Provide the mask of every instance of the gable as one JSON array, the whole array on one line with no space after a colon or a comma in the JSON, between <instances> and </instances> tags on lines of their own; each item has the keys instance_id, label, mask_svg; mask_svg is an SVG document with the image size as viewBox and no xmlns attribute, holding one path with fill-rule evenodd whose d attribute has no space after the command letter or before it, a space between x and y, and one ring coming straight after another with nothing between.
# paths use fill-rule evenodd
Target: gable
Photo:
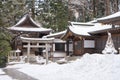
<instances>
[{"instance_id":1,"label":"gable","mask_svg":"<svg viewBox=\"0 0 120 80\"><path fill-rule=\"evenodd\" d=\"M40 28L42 26L38 24L29 16L31 15L27 14L21 19L20 20L16 25L13 26L16 27L23 27L36 28Z\"/></svg>"}]
</instances>

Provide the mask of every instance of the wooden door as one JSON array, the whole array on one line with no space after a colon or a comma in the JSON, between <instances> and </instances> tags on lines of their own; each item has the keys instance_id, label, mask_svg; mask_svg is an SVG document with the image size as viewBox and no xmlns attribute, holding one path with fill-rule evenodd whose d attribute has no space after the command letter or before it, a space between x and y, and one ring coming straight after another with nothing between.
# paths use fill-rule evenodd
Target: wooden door
<instances>
[{"instance_id":1,"label":"wooden door","mask_svg":"<svg viewBox=\"0 0 120 80\"><path fill-rule=\"evenodd\" d=\"M81 40L77 40L79 41L74 41L74 54L77 55L82 55L83 53L83 41Z\"/></svg>"}]
</instances>

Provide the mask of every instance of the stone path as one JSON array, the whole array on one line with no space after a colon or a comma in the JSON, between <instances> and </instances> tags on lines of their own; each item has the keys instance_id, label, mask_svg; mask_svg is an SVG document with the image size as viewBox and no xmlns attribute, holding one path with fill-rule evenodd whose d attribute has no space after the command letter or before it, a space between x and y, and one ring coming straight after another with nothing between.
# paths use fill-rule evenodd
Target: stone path
<instances>
[{"instance_id":1,"label":"stone path","mask_svg":"<svg viewBox=\"0 0 120 80\"><path fill-rule=\"evenodd\" d=\"M11 68L7 68L3 70L3 72L4 70L6 74L13 78L13 80L38 80L34 78L33 79L30 75L29 77L28 75L21 72L15 69Z\"/></svg>"}]
</instances>

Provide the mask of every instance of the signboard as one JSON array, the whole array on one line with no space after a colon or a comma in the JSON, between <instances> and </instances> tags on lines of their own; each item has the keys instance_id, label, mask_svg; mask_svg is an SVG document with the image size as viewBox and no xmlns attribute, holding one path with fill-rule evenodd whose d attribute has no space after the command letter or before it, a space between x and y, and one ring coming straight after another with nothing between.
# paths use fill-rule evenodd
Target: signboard
<instances>
[{"instance_id":1,"label":"signboard","mask_svg":"<svg viewBox=\"0 0 120 80\"><path fill-rule=\"evenodd\" d=\"M95 41L93 40L84 40L84 48L95 48Z\"/></svg>"}]
</instances>

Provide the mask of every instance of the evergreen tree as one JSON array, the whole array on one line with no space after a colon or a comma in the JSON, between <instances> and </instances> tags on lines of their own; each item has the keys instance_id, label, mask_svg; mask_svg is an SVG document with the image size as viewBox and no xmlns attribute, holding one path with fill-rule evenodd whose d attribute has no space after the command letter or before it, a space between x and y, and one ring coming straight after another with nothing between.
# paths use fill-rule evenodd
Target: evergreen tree
<instances>
[{"instance_id":1,"label":"evergreen tree","mask_svg":"<svg viewBox=\"0 0 120 80\"><path fill-rule=\"evenodd\" d=\"M7 59L7 55L11 49L10 43L11 37L7 30L5 28L1 27L0 27L0 67L4 67L6 65Z\"/></svg>"},{"instance_id":2,"label":"evergreen tree","mask_svg":"<svg viewBox=\"0 0 120 80\"><path fill-rule=\"evenodd\" d=\"M4 8L4 1L0 1L0 16L1 18L0 18L0 56L2 56L2 55L6 55L6 53L8 53L10 49L10 40L11 39L9 35L9 33L6 32L4 27L3 27L5 24L7 24L7 23L4 23L5 21L4 19L5 19L4 16L5 14L4 14L4 10L6 9ZM6 14L7 14L7 13ZM7 15L6 15L7 16ZM1 26L2 26L2 27Z\"/></svg>"},{"instance_id":3,"label":"evergreen tree","mask_svg":"<svg viewBox=\"0 0 120 80\"><path fill-rule=\"evenodd\" d=\"M4 1L0 1L0 14L1 20L0 18L1 21L0 26L9 27L15 24L21 17L25 12L26 14L27 9L26 11L25 6L26 8L25 4L25 0L2 0Z\"/></svg>"},{"instance_id":4,"label":"evergreen tree","mask_svg":"<svg viewBox=\"0 0 120 80\"><path fill-rule=\"evenodd\" d=\"M55 32L61 31L66 29L68 18L68 7L66 2L64 0L64 2L61 0L46 0L44 4L43 2L43 11L42 12L38 17L41 21L43 23L43 27L44 26L48 28L52 28L54 31Z\"/></svg>"},{"instance_id":5,"label":"evergreen tree","mask_svg":"<svg viewBox=\"0 0 120 80\"><path fill-rule=\"evenodd\" d=\"M2 17L3 19L2 15L3 9L2 1L0 1L0 26L4 25L3 24L3 20Z\"/></svg>"},{"instance_id":6,"label":"evergreen tree","mask_svg":"<svg viewBox=\"0 0 120 80\"><path fill-rule=\"evenodd\" d=\"M9 51L11 50L10 42L11 41L7 39L9 38L5 38L9 36L5 34L7 33L1 32L0 33L0 56L4 56L2 55L6 56ZM1 40L1 38L2 38L2 39Z\"/></svg>"}]
</instances>

